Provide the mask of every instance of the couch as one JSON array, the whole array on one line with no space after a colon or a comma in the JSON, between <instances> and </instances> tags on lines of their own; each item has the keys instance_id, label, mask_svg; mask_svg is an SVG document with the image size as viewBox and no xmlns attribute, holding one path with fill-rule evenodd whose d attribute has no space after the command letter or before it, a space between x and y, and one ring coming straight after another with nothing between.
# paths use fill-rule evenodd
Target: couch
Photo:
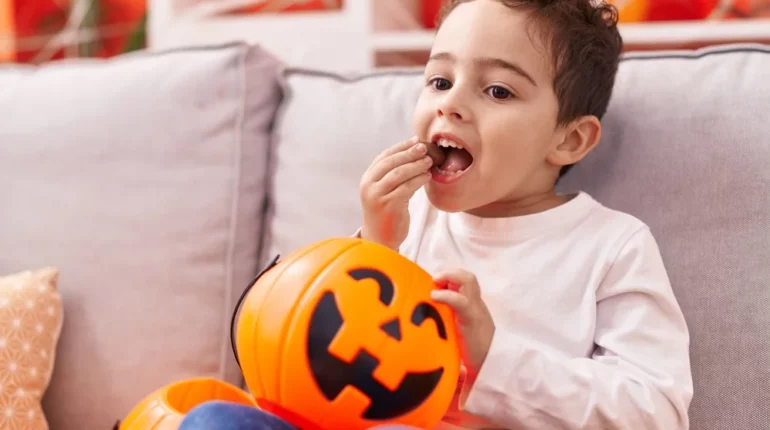
<instances>
[{"instance_id":1,"label":"couch","mask_svg":"<svg viewBox=\"0 0 770 430\"><path fill-rule=\"evenodd\" d=\"M39 66L4 65L0 74L0 277L45 267L57 269L56 287L63 306L63 324L50 335L57 341L52 373L40 392L46 420L53 430L108 429L150 391L179 379L208 375L235 384L243 383L230 347L229 324L235 301L259 269L274 256L327 237L352 234L359 224L358 179L372 158L384 148L410 135L410 115L422 84L420 69L354 71L348 74L293 68L255 44L234 43L154 52L139 52L108 60L70 60ZM695 396L690 410L693 430L770 430L770 86L770 46L730 45L693 51L635 53L624 55L600 146L561 182L562 191L584 189L608 206L634 214L649 224L659 241L674 287L690 327ZM11 360L0 347L0 362Z\"/></svg>"}]
</instances>

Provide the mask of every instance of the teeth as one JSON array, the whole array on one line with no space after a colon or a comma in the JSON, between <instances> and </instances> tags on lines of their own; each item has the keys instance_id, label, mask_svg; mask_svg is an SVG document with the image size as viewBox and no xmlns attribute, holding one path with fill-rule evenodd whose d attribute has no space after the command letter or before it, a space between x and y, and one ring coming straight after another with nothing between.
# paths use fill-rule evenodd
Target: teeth
<instances>
[{"instance_id":1,"label":"teeth","mask_svg":"<svg viewBox=\"0 0 770 430\"><path fill-rule=\"evenodd\" d=\"M450 177L455 176L463 172L464 171L448 171L437 168L435 168L438 173L444 176L446 176Z\"/></svg>"},{"instance_id":2,"label":"teeth","mask_svg":"<svg viewBox=\"0 0 770 430\"><path fill-rule=\"evenodd\" d=\"M465 149L463 147L453 141L450 140L442 137L443 138L439 138L436 144L441 147L449 147L461 149Z\"/></svg>"}]
</instances>

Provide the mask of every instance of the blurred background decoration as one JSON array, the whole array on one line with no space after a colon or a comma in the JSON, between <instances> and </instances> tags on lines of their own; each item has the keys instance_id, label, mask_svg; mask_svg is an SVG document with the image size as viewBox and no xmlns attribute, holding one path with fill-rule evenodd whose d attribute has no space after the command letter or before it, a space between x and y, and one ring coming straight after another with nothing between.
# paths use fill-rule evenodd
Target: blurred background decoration
<instances>
[{"instance_id":1,"label":"blurred background decoration","mask_svg":"<svg viewBox=\"0 0 770 430\"><path fill-rule=\"evenodd\" d=\"M71 57L110 57L147 47L146 28L149 7L147 0L0 0L0 61L36 63ZM226 1L209 2L215 4L224 4L223 13L234 14L305 12L341 8L342 0L252 0L240 2L242 7L229 7ZM208 2L192 0L169 0L178 11L197 6Z\"/></svg>"},{"instance_id":2,"label":"blurred background decoration","mask_svg":"<svg viewBox=\"0 0 770 430\"><path fill-rule=\"evenodd\" d=\"M232 13L262 13L279 12L283 13L325 10L337 10L342 8L342 0L275 0L273 1L267 1L242 8Z\"/></svg>"},{"instance_id":3,"label":"blurred background decoration","mask_svg":"<svg viewBox=\"0 0 770 430\"><path fill-rule=\"evenodd\" d=\"M304 12L330 10L338 10L342 8L343 0L166 0L172 3L172 8L178 11L182 11L186 9L213 7L225 14L279 13Z\"/></svg>"},{"instance_id":4,"label":"blurred background decoration","mask_svg":"<svg viewBox=\"0 0 770 430\"><path fill-rule=\"evenodd\" d=\"M692 20L724 20L744 18L753 18L770 17L770 0L613 0L612 2L619 8L621 22L687 21Z\"/></svg>"},{"instance_id":5,"label":"blurred background decoration","mask_svg":"<svg viewBox=\"0 0 770 430\"><path fill-rule=\"evenodd\" d=\"M287 59L300 65L347 68L414 65L421 63L426 57L442 0L0 0L0 62L40 63L66 58L106 58L145 48L164 48L205 43L219 43L236 39L262 43ZM620 10L621 28L628 50L687 47L741 41L770 43L770 0L611 0Z\"/></svg>"},{"instance_id":6,"label":"blurred background decoration","mask_svg":"<svg viewBox=\"0 0 770 430\"><path fill-rule=\"evenodd\" d=\"M69 57L109 57L144 47L147 10L147 0L0 0L0 59L7 61L30 63L39 63Z\"/></svg>"}]
</instances>

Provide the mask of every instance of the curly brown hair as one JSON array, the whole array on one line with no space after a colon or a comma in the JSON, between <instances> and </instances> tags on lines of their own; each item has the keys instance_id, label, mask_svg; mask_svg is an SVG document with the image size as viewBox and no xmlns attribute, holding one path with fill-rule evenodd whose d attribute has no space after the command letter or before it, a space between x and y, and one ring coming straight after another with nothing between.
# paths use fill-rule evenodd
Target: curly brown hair
<instances>
[{"instance_id":1,"label":"curly brown hair","mask_svg":"<svg viewBox=\"0 0 770 430\"><path fill-rule=\"evenodd\" d=\"M624 42L617 28L618 12L614 6L602 0L495 0L513 9L530 12L530 35L539 37L548 49L552 57L553 73L553 87L559 104L557 122L564 125L582 116L591 115L601 119L607 111ZM439 15L438 27L458 5L476 0L446 0ZM565 166L560 173L564 175L572 166Z\"/></svg>"}]
</instances>

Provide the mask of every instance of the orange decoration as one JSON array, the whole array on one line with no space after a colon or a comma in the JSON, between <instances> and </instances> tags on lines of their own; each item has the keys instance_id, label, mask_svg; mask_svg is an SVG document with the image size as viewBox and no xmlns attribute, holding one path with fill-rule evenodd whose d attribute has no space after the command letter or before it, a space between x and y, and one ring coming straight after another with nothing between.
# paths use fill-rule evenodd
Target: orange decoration
<instances>
[{"instance_id":1,"label":"orange decoration","mask_svg":"<svg viewBox=\"0 0 770 430\"><path fill-rule=\"evenodd\" d=\"M183 380L160 388L143 399L127 416L119 426L119 430L177 430L184 417L191 409L205 402L219 400L257 407L253 399L244 391L234 386L212 378L197 378L195 379Z\"/></svg>"},{"instance_id":2,"label":"orange decoration","mask_svg":"<svg viewBox=\"0 0 770 430\"><path fill-rule=\"evenodd\" d=\"M5 43L0 43L0 62L15 61L14 38L15 34L14 27L15 27L13 13L14 12L13 5L10 0L0 0L0 40L8 41Z\"/></svg>"},{"instance_id":3,"label":"orange decoration","mask_svg":"<svg viewBox=\"0 0 770 430\"><path fill-rule=\"evenodd\" d=\"M437 424L448 410L459 377L460 359L456 330L451 309L430 299L429 294L435 287L431 276L420 267L391 249L375 243L353 238L336 238L317 242L294 252L262 273L247 293L234 335L238 358L247 384L261 408L278 415L304 430L315 429L358 430L385 424L398 424L429 428Z\"/></svg>"},{"instance_id":4,"label":"orange decoration","mask_svg":"<svg viewBox=\"0 0 770 430\"><path fill-rule=\"evenodd\" d=\"M712 13L720 0L609 0L619 10L619 21L623 23L640 22L667 21L704 20ZM742 0L735 0L733 3L736 4ZM729 3L723 3L723 6L729 6Z\"/></svg>"},{"instance_id":5,"label":"orange decoration","mask_svg":"<svg viewBox=\"0 0 770 430\"><path fill-rule=\"evenodd\" d=\"M620 22L640 22L645 20L649 9L649 2L646 0L611 0L610 3L614 5L618 10L618 17Z\"/></svg>"}]
</instances>

